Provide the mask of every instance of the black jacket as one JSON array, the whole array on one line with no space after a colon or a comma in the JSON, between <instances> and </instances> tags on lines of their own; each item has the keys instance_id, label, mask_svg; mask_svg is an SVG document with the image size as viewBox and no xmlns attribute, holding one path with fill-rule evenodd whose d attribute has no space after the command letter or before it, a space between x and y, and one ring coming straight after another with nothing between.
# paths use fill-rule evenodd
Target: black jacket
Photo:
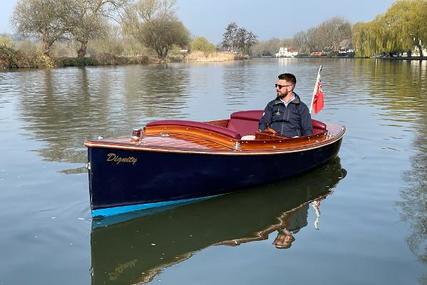
<instances>
[{"instance_id":1,"label":"black jacket","mask_svg":"<svg viewBox=\"0 0 427 285\"><path fill-rule=\"evenodd\" d=\"M283 136L290 137L312 135L312 126L311 117L307 105L302 102L299 96L295 94L295 99L289 103L286 108L285 104L278 98L269 102L266 107L263 115L259 123L259 130L264 131L268 126Z\"/></svg>"}]
</instances>

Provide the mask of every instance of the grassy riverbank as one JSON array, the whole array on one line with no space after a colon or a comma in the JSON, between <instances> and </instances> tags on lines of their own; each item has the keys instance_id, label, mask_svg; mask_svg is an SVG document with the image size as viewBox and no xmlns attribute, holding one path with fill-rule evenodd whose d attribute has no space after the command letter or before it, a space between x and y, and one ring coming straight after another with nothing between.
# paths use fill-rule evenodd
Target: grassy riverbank
<instances>
[{"instance_id":1,"label":"grassy riverbank","mask_svg":"<svg viewBox=\"0 0 427 285\"><path fill-rule=\"evenodd\" d=\"M246 56L241 55L228 52L218 52L206 53L199 51L194 51L186 56L183 60L186 62L221 62L237 60L247 59L250 57Z\"/></svg>"},{"instance_id":2,"label":"grassy riverbank","mask_svg":"<svg viewBox=\"0 0 427 285\"><path fill-rule=\"evenodd\" d=\"M55 59L55 66L58 67L85 66L91 66L114 65L141 64L157 63L158 60L151 58L147 56L118 56L110 54L98 54L93 57L86 57L81 59L72 57L67 57L59 58Z\"/></svg>"},{"instance_id":3,"label":"grassy riverbank","mask_svg":"<svg viewBox=\"0 0 427 285\"><path fill-rule=\"evenodd\" d=\"M60 67L83 66L125 65L130 64L153 64L160 63L159 59L152 55L128 56L116 55L109 53L96 53L90 57L80 58L71 56L49 57L37 51L32 51L28 52L21 50L16 50L10 47L0 46L0 70L25 69L53 68ZM247 59L248 57L226 52L219 52L205 53L196 51L185 55L179 54L172 54L167 60L171 62L220 62Z\"/></svg>"},{"instance_id":4,"label":"grassy riverbank","mask_svg":"<svg viewBox=\"0 0 427 285\"><path fill-rule=\"evenodd\" d=\"M144 64L155 63L159 62L156 58L152 58L148 56L119 56L107 53L100 53L90 57L81 58L73 57L62 57L52 58L38 52L27 53L20 50L15 50L11 48L0 46L0 70L23 69L56 68L54 67L85 66L119 65L132 64Z\"/></svg>"}]
</instances>

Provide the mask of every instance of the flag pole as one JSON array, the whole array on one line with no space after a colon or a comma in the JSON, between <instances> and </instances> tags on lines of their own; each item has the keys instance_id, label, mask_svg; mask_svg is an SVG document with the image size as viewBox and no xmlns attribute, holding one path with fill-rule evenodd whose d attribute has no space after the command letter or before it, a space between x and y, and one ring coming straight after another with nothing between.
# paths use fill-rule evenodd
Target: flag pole
<instances>
[{"instance_id":1,"label":"flag pole","mask_svg":"<svg viewBox=\"0 0 427 285\"><path fill-rule=\"evenodd\" d=\"M319 66L317 77L314 88L311 101L309 112L310 114L312 113L313 105L314 100L316 92L317 92L317 88L320 78L320 73L323 67L322 66L321 64L320 67Z\"/></svg>"}]
</instances>

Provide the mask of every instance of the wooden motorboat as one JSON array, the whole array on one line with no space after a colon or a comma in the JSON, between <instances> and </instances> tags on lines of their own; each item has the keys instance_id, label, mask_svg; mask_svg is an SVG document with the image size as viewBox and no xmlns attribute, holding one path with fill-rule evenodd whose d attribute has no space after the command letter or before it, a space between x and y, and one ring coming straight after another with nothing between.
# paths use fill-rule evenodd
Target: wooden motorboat
<instances>
[{"instance_id":1,"label":"wooden motorboat","mask_svg":"<svg viewBox=\"0 0 427 285\"><path fill-rule=\"evenodd\" d=\"M313 120L313 135L295 138L287 138L268 133L258 133L258 122L262 114L263 110L236 111L227 119L204 122L181 120L162 120L150 122L142 129L134 129L131 137L108 139L86 140L85 145L88 149L88 164L92 217L107 216L137 210L170 205L223 194L252 185L256 185L271 182L300 174L323 164L337 155L345 130L345 126Z\"/></svg>"}]
</instances>

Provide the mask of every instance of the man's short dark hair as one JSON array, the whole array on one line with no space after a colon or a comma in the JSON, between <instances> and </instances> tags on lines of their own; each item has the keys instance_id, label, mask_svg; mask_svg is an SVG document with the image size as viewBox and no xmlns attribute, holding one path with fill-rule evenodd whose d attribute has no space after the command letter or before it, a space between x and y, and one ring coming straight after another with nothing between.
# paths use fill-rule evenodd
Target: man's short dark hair
<instances>
[{"instance_id":1,"label":"man's short dark hair","mask_svg":"<svg viewBox=\"0 0 427 285\"><path fill-rule=\"evenodd\" d=\"M296 83L296 79L295 75L294 75L290 73L284 73L279 75L278 74L278 79L282 80L286 80L286 81L290 82L295 85Z\"/></svg>"}]
</instances>

